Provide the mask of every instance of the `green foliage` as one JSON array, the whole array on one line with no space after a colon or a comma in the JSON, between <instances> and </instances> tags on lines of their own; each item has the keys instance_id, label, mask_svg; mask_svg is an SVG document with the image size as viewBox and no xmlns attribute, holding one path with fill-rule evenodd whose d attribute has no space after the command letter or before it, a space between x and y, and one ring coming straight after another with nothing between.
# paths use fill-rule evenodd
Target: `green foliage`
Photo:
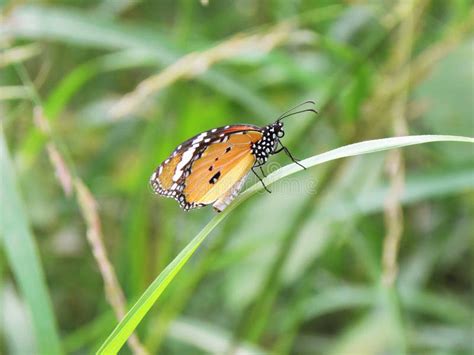
<instances>
[{"instance_id":1,"label":"green foliage","mask_svg":"<svg viewBox=\"0 0 474 355\"><path fill-rule=\"evenodd\" d=\"M132 330L149 353L179 354L190 353L263 352L285 354L473 353L471 320L474 314L472 283L474 158L472 144L441 142L361 156L367 152L426 142L439 135L474 137L472 28L474 11L471 1L400 0L391 2L279 1L179 1L175 2L118 0L88 1L13 1L2 6L0 64L1 169L0 262L0 309L7 309L0 325L0 352L89 353L99 350L118 350ZM264 193L254 179L229 210L216 216L210 208L183 213L174 201L153 195L147 181L155 167L182 141L206 129L233 123L267 124L287 108L308 99L315 99L319 117L309 115L287 119L284 141L296 157L310 157L304 164L314 167L302 172L283 155L273 157L266 167L273 194ZM104 264L90 238L100 236L124 294L128 314L121 323L115 316L104 288ZM62 184L69 174L89 188L97 204L98 224L93 213L85 221L75 192L64 194ZM399 227L401 238L396 258L397 282L387 283L387 235ZM141 83L153 76L161 87L148 93ZM146 93L135 107L128 104L132 94ZM133 341L120 352L138 351ZM399 157L404 170L395 169ZM118 116L117 107L128 108ZM253 35L260 39L246 42Z\"/></svg>"}]
</instances>

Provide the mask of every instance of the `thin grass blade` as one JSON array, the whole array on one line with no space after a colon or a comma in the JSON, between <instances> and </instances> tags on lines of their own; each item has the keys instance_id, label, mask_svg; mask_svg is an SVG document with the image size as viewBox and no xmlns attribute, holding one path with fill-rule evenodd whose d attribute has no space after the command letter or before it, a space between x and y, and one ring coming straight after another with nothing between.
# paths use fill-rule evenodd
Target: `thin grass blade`
<instances>
[{"instance_id":1,"label":"thin grass blade","mask_svg":"<svg viewBox=\"0 0 474 355\"><path fill-rule=\"evenodd\" d=\"M2 205L0 223L0 242L3 246L10 267L29 309L34 328L36 332L35 336L39 354L62 354L60 343L52 306L35 240L29 227L28 215L20 195L13 166L4 137L3 128L0 127L0 207Z\"/></svg>"},{"instance_id":2,"label":"thin grass blade","mask_svg":"<svg viewBox=\"0 0 474 355\"><path fill-rule=\"evenodd\" d=\"M117 353L159 297L181 269L214 228L234 209L244 201L263 188L258 182L243 193L223 212L215 216L160 274L144 293L106 340L98 351L98 354L106 354ZM308 168L327 162L346 157L371 153L397 148L432 142L455 142L474 143L474 138L458 136L436 135L420 135L414 136L397 137L373 140L352 144L339 148L305 159L301 163ZM285 177L300 171L301 167L295 164L290 164L276 171L265 179L267 186Z\"/></svg>"}]
</instances>

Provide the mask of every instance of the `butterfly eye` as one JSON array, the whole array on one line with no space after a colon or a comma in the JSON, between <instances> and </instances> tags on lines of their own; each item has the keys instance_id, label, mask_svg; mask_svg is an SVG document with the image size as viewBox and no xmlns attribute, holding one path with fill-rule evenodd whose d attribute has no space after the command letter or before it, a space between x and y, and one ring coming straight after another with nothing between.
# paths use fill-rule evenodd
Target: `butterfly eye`
<instances>
[{"instance_id":1,"label":"butterfly eye","mask_svg":"<svg viewBox=\"0 0 474 355\"><path fill-rule=\"evenodd\" d=\"M283 138L285 134L286 133L282 130L277 133L278 138Z\"/></svg>"}]
</instances>

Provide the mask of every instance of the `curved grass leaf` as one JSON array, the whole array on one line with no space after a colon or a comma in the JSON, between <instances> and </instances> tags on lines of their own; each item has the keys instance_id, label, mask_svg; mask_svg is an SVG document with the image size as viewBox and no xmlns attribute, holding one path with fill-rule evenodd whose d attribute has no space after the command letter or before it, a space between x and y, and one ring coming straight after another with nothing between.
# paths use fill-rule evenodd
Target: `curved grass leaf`
<instances>
[{"instance_id":1,"label":"curved grass leaf","mask_svg":"<svg viewBox=\"0 0 474 355\"><path fill-rule=\"evenodd\" d=\"M258 182L244 192L222 213L215 216L160 274L148 288L106 340L98 351L98 354L106 354L117 353L159 297L201 244L215 227L234 209L244 201L262 189L262 185ZM421 135L415 136L396 137L366 141L345 146L305 159L300 163L309 168L327 162L341 158L365 154L391 149L432 142L459 142L474 143L474 138L442 135ZM274 172L265 179L265 183L269 185L285 177L300 171L301 167L295 164L290 164Z\"/></svg>"}]
</instances>

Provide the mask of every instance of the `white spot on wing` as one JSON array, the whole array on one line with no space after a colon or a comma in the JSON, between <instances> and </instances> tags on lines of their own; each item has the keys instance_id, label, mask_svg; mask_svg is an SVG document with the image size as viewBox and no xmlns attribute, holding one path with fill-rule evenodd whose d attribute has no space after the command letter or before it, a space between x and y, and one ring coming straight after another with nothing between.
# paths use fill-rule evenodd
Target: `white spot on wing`
<instances>
[{"instance_id":1,"label":"white spot on wing","mask_svg":"<svg viewBox=\"0 0 474 355\"><path fill-rule=\"evenodd\" d=\"M205 137L207 136L207 132L205 132L201 134L197 137L196 138L192 143L193 145L202 141L204 138Z\"/></svg>"},{"instance_id":2,"label":"white spot on wing","mask_svg":"<svg viewBox=\"0 0 474 355\"><path fill-rule=\"evenodd\" d=\"M195 148L190 148L183 153L181 160L178 164L176 168L175 173L173 177L173 181L177 181L181 177L183 173L183 169L191 160L194 154L195 150Z\"/></svg>"}]
</instances>

